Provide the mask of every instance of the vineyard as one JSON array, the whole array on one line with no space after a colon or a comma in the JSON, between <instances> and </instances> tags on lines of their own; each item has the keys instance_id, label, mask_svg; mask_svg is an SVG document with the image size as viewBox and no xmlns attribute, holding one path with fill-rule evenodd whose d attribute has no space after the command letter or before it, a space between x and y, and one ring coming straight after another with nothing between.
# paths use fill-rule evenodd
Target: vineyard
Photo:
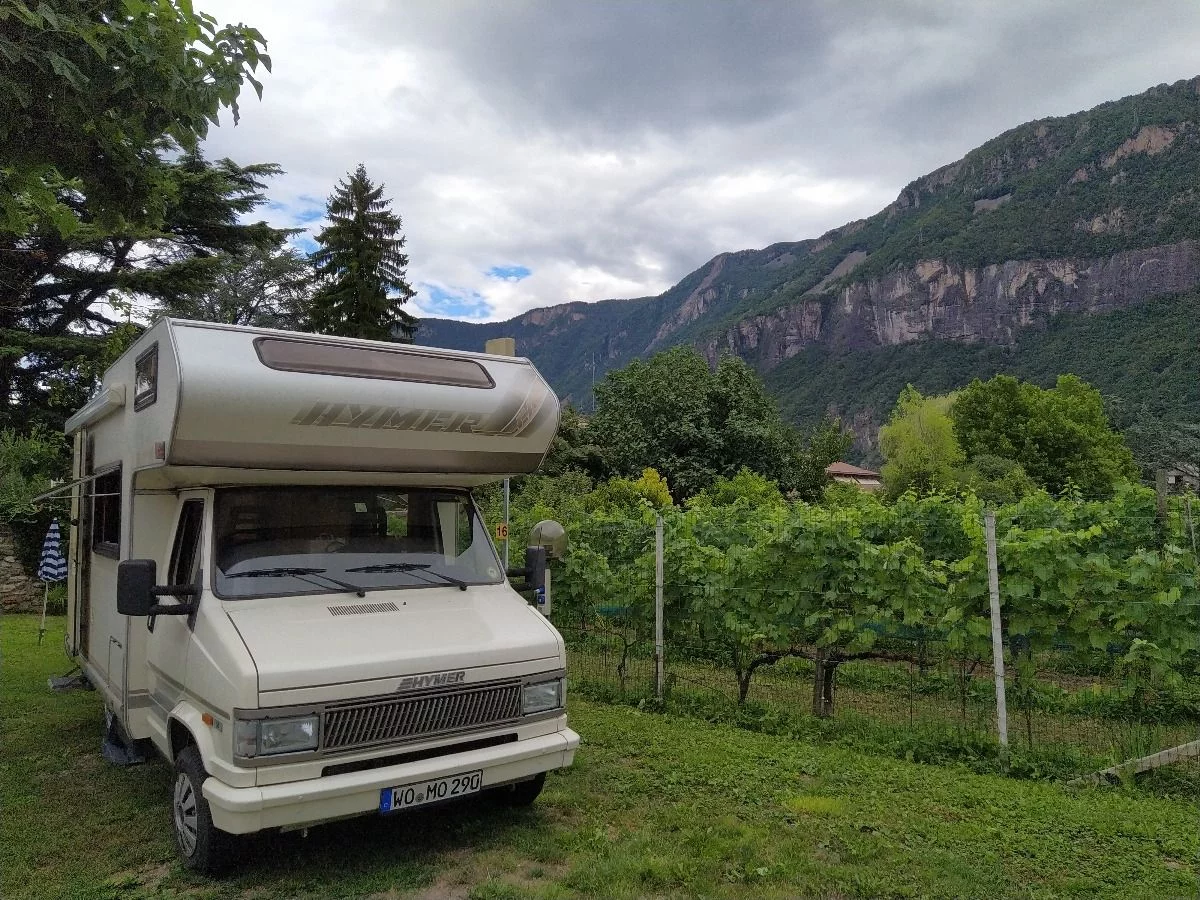
<instances>
[{"instance_id":1,"label":"vineyard","mask_svg":"<svg viewBox=\"0 0 1200 900\"><path fill-rule=\"evenodd\" d=\"M1107 501L1037 494L995 511L1009 746L999 744L983 506L974 498L906 497L887 505L864 496L825 506L741 498L720 505L703 499L684 508L615 510L539 504L517 512L514 528L543 517L561 516L572 538L571 552L555 571L553 617L568 643L575 690L626 702L660 702L655 652L655 516L663 515L662 585L664 662L660 701L675 709L773 732L867 746L925 761L958 761L1020 775L1071 777L1197 740L1200 730L1200 593L1191 500L1173 499L1165 516L1157 514L1154 492L1129 486Z\"/></svg>"}]
</instances>

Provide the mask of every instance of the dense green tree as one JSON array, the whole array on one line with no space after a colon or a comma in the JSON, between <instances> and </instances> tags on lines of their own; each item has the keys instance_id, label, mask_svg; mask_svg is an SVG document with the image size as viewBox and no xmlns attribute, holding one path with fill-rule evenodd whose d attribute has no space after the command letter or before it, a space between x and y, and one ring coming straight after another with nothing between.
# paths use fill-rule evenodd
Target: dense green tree
<instances>
[{"instance_id":1,"label":"dense green tree","mask_svg":"<svg viewBox=\"0 0 1200 900\"><path fill-rule=\"evenodd\" d=\"M1038 489L1037 485L1020 464L1010 459L988 454L979 454L961 472L963 484L984 502L993 506L1013 503Z\"/></svg>"},{"instance_id":2,"label":"dense green tree","mask_svg":"<svg viewBox=\"0 0 1200 900\"><path fill-rule=\"evenodd\" d=\"M245 25L218 27L215 19L193 9L190 0L13 0L0 5L0 223L0 231L22 234L53 228L66 235L83 226L71 200L77 194L86 199L89 221L104 230L161 226L166 220L171 185L158 161L163 152L194 148L224 107L237 119L239 90L247 82L262 93L253 73L261 66L271 69L261 33Z\"/></svg>"},{"instance_id":3,"label":"dense green tree","mask_svg":"<svg viewBox=\"0 0 1200 900\"><path fill-rule=\"evenodd\" d=\"M1136 464L1142 471L1147 480L1154 480L1156 470L1174 468L1181 465L1200 466L1200 423L1185 421L1161 408L1161 404L1133 404L1124 402L1121 398L1106 398L1110 417L1121 432L1134 457Z\"/></svg>"},{"instance_id":4,"label":"dense green tree","mask_svg":"<svg viewBox=\"0 0 1200 900\"><path fill-rule=\"evenodd\" d=\"M375 186L369 178L364 165L360 164L349 177L340 181L327 203L327 213L330 223L316 237L320 248L311 257L323 282L313 299L310 316L311 329L320 333L384 340L412 341L417 329L417 320L404 310L402 306L416 294L406 280L408 256L402 251L407 239L401 234L402 218L390 210L391 201L383 198L384 185Z\"/></svg>"},{"instance_id":5,"label":"dense green tree","mask_svg":"<svg viewBox=\"0 0 1200 900\"><path fill-rule=\"evenodd\" d=\"M651 466L665 477L677 499L686 499L714 482L720 476L733 477L743 466L790 487L794 480L797 458L802 449L799 435L782 421L775 403L766 393L761 381L741 359L723 356L714 372L695 348L678 347L644 361L636 360L623 369L611 371L596 389L597 409L587 424L612 475L634 476Z\"/></svg>"},{"instance_id":6,"label":"dense green tree","mask_svg":"<svg viewBox=\"0 0 1200 900\"><path fill-rule=\"evenodd\" d=\"M164 314L176 317L240 325L296 329L306 320L316 277L306 256L287 243L285 234L281 233L274 245L252 246L242 253L221 254L216 259L209 280L166 301L161 308Z\"/></svg>"},{"instance_id":7,"label":"dense green tree","mask_svg":"<svg viewBox=\"0 0 1200 900\"><path fill-rule=\"evenodd\" d=\"M790 485L792 490L799 498L809 502L819 502L830 480L825 470L830 464L842 460L851 450L853 443L853 434L843 428L837 420L826 417L810 429L802 432L802 447L797 456L794 472Z\"/></svg>"},{"instance_id":8,"label":"dense green tree","mask_svg":"<svg viewBox=\"0 0 1200 900\"><path fill-rule=\"evenodd\" d=\"M1049 388L1061 372L1073 372L1098 389L1105 398L1111 421L1121 430L1140 464L1154 455L1139 425L1167 425L1177 434L1186 433L1187 425L1200 423L1200 338L1200 291L1190 292L1100 314L1067 313L1054 317L1044 325L1018 331L1013 345L990 345L942 340L917 341L896 346L850 351L832 351L815 345L778 364L764 378L788 418L804 423L813 422L820 410L834 405L845 418L884 420L904 385L910 382L925 394L942 394L964 387L974 378L987 379L1002 372Z\"/></svg>"},{"instance_id":9,"label":"dense green tree","mask_svg":"<svg viewBox=\"0 0 1200 900\"><path fill-rule=\"evenodd\" d=\"M0 523L11 529L16 539L18 553L27 570L33 571L36 566L41 544L54 513L50 508L33 504L31 499L49 489L51 478L65 478L69 470L69 454L67 444L60 432L54 432L35 426L24 434L8 429L0 429Z\"/></svg>"},{"instance_id":10,"label":"dense green tree","mask_svg":"<svg viewBox=\"0 0 1200 900\"><path fill-rule=\"evenodd\" d=\"M88 397L97 374L96 364L106 358L114 328L130 319L133 306L142 316L152 314L159 303L168 305L208 288L223 256L276 245L283 233L261 222L247 224L241 220L264 202L264 179L280 171L274 164L239 166L228 160L211 163L193 152L171 162L154 160L156 182L167 187L159 227L126 226L112 232L97 225L84 196L68 190L59 198L79 224L67 236L46 217L38 218L27 235L0 232L0 427L25 427L40 420L54 429Z\"/></svg>"},{"instance_id":11,"label":"dense green tree","mask_svg":"<svg viewBox=\"0 0 1200 900\"><path fill-rule=\"evenodd\" d=\"M660 511L673 505L669 487L664 478L652 468L646 468L638 478L615 477L599 485L585 500L585 507L592 511L601 510L631 514L642 508L650 508Z\"/></svg>"},{"instance_id":12,"label":"dense green tree","mask_svg":"<svg viewBox=\"0 0 1200 900\"><path fill-rule=\"evenodd\" d=\"M1017 462L1037 484L1056 494L1072 486L1087 496L1111 496L1116 484L1135 475L1133 457L1120 435L1110 427L1100 393L1074 375L1060 375L1054 388L1048 389L1001 374L985 382L976 380L958 393L951 412L955 433L969 461L986 454Z\"/></svg>"},{"instance_id":13,"label":"dense green tree","mask_svg":"<svg viewBox=\"0 0 1200 900\"><path fill-rule=\"evenodd\" d=\"M603 448L609 475L633 476L645 466L654 466L682 496L689 496L709 484L718 474L718 436L713 433L708 398L713 376L703 356L689 348L677 348L644 361L637 359L624 368L610 372L595 390L596 408L587 425Z\"/></svg>"},{"instance_id":14,"label":"dense green tree","mask_svg":"<svg viewBox=\"0 0 1200 900\"><path fill-rule=\"evenodd\" d=\"M589 422L569 404L562 404L559 427L550 449L539 470L540 475L555 476L571 471L584 472L594 479L602 479L610 468L603 457L603 448L596 443L594 429L589 428Z\"/></svg>"},{"instance_id":15,"label":"dense green tree","mask_svg":"<svg viewBox=\"0 0 1200 900\"><path fill-rule=\"evenodd\" d=\"M953 490L958 484L958 468L964 460L963 452L956 438L950 410L954 403L953 396L926 397L909 384L901 393L888 424L882 427L879 434L880 449L886 461L881 474L888 495L894 497L909 491L924 494Z\"/></svg>"},{"instance_id":16,"label":"dense green tree","mask_svg":"<svg viewBox=\"0 0 1200 900\"><path fill-rule=\"evenodd\" d=\"M714 483L689 499L687 505L688 509L706 509L714 507L727 507L735 505L739 501L752 508L783 506L785 501L777 483L758 474L747 468L743 468L731 478L719 476Z\"/></svg>"}]
</instances>

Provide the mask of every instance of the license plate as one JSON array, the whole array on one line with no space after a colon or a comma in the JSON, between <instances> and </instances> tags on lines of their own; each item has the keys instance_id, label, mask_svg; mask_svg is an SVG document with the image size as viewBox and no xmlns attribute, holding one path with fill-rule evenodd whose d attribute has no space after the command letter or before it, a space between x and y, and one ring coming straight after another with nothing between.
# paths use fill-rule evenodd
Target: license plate
<instances>
[{"instance_id":1,"label":"license plate","mask_svg":"<svg viewBox=\"0 0 1200 900\"><path fill-rule=\"evenodd\" d=\"M481 790L482 780L482 770L475 771L418 783L382 789L380 800L380 812L386 813L428 804L476 793Z\"/></svg>"}]
</instances>

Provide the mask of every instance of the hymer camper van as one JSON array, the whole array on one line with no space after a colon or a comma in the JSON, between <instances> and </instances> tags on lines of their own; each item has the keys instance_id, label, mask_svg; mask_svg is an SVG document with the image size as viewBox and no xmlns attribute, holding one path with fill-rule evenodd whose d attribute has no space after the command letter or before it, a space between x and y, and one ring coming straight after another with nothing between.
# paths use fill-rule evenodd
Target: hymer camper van
<instances>
[{"instance_id":1,"label":"hymer camper van","mask_svg":"<svg viewBox=\"0 0 1200 900\"><path fill-rule=\"evenodd\" d=\"M104 375L100 392L66 424L74 444L68 648L105 701L111 735L135 748L151 745L175 766L171 819L184 864L211 873L229 861L236 835L267 829L292 829L359 814L387 813L484 791L522 805L534 801L549 770L570 765L580 739L565 722L564 643L554 627L510 585L471 496L471 487L536 469L553 439L559 416L557 399L527 359L164 319L149 329ZM546 558L531 551L524 574L537 584Z\"/></svg>"}]
</instances>

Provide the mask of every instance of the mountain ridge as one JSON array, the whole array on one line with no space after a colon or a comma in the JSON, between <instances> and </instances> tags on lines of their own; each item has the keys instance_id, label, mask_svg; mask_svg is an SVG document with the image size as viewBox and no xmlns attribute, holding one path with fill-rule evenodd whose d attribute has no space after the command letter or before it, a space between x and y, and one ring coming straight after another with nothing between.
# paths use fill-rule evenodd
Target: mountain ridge
<instances>
[{"instance_id":1,"label":"mountain ridge","mask_svg":"<svg viewBox=\"0 0 1200 900\"><path fill-rule=\"evenodd\" d=\"M866 354L899 344L948 341L982 347L1018 345L1020 335L1063 315L1113 315L1130 306L1200 288L1200 80L1194 77L1069 115L1024 123L905 186L894 201L872 216L832 229L820 237L719 254L655 297L568 303L532 310L504 322L473 324L423 319L419 342L478 350L489 336L515 336L519 352L532 358L561 395L586 410L591 379L641 356L681 343L697 346L713 362L724 351L740 355L766 375L801 354ZM800 422L826 411L839 412L861 432L876 427L885 410L860 404L847 383L819 409L785 409ZM778 396L791 395L784 374L767 378ZM869 448L871 435L862 434L861 448Z\"/></svg>"}]
</instances>

